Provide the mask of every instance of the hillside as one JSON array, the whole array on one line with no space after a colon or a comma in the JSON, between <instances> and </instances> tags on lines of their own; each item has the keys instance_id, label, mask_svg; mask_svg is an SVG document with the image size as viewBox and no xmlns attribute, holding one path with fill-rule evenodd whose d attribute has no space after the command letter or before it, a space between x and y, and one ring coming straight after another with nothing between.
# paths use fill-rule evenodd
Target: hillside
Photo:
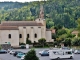
<instances>
[{"instance_id":1,"label":"hillside","mask_svg":"<svg viewBox=\"0 0 80 60\"><path fill-rule=\"evenodd\" d=\"M76 21L80 16L80 0L48 0L50 1L38 2L39 1L33 2L27 2L23 3L15 2L0 2L0 21L4 20L8 21L12 20L11 21L15 20L19 21L24 20L33 20L39 16L40 3L41 4L42 4L44 8L44 13L47 24L47 28L49 28L59 25L63 26L67 28L75 28L77 24L76 25Z\"/></svg>"}]
</instances>

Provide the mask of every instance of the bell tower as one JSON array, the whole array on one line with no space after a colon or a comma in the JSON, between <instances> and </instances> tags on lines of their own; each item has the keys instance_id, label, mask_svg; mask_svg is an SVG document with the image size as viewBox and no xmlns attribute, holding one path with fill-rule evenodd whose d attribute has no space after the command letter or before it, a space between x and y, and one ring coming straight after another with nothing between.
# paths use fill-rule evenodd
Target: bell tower
<instances>
[{"instance_id":1,"label":"bell tower","mask_svg":"<svg viewBox=\"0 0 80 60\"><path fill-rule=\"evenodd\" d=\"M43 5L40 5L40 9L39 18L45 19L44 18L44 12Z\"/></svg>"},{"instance_id":2,"label":"bell tower","mask_svg":"<svg viewBox=\"0 0 80 60\"><path fill-rule=\"evenodd\" d=\"M38 23L42 23L45 27L46 25L46 23L44 17L44 12L43 5L40 5L40 7L39 18L38 17L35 21Z\"/></svg>"}]
</instances>

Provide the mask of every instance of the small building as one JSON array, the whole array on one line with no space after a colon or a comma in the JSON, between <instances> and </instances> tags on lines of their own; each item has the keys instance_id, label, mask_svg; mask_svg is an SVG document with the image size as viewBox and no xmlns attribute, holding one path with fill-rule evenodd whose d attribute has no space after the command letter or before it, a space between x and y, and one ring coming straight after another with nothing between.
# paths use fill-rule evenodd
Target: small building
<instances>
[{"instance_id":1,"label":"small building","mask_svg":"<svg viewBox=\"0 0 80 60\"><path fill-rule=\"evenodd\" d=\"M2 21L0 25L0 44L4 44L7 43L12 45L10 46L19 46L19 43L26 43L26 38L29 38L29 41L30 39L33 44L35 40L37 43L40 38L45 38L46 40L46 42L48 42L52 41L51 31L46 29L46 22L44 18L44 13L43 8L41 5L39 18L35 19L35 21Z\"/></svg>"},{"instance_id":2,"label":"small building","mask_svg":"<svg viewBox=\"0 0 80 60\"><path fill-rule=\"evenodd\" d=\"M77 39L78 35L79 32L75 30L74 31L73 30L71 34L76 35L75 37L76 37Z\"/></svg>"}]
</instances>

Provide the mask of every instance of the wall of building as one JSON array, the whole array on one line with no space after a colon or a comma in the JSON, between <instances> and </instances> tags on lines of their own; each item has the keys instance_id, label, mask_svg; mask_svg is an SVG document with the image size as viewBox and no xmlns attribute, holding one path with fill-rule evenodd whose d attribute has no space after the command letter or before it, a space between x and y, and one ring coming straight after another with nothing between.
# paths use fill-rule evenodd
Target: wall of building
<instances>
[{"instance_id":1,"label":"wall of building","mask_svg":"<svg viewBox=\"0 0 80 60\"><path fill-rule=\"evenodd\" d=\"M10 43L12 47L13 46L19 46L19 31L17 30L0 30L0 44ZM9 38L9 34L11 34L11 38Z\"/></svg>"},{"instance_id":2,"label":"wall of building","mask_svg":"<svg viewBox=\"0 0 80 60\"><path fill-rule=\"evenodd\" d=\"M52 35L51 37L51 31L46 31L46 42L51 42L52 38L51 39Z\"/></svg>"},{"instance_id":3,"label":"wall of building","mask_svg":"<svg viewBox=\"0 0 80 60\"><path fill-rule=\"evenodd\" d=\"M34 41L39 42L37 41L41 38L46 38L45 33L46 35L45 31L45 27L43 26L26 26L24 27L26 28L22 28L25 26L20 26L22 27L19 27L19 34L22 34L22 38L18 38L20 39L20 42L26 43L27 34L29 34L29 41L30 39L33 43ZM37 37L35 39L35 34L37 34Z\"/></svg>"}]
</instances>

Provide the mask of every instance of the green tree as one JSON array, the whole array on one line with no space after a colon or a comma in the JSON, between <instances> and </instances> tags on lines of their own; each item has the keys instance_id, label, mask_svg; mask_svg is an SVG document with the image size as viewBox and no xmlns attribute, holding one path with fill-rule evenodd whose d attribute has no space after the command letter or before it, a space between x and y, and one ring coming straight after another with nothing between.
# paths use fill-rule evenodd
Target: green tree
<instances>
[{"instance_id":1,"label":"green tree","mask_svg":"<svg viewBox=\"0 0 80 60\"><path fill-rule=\"evenodd\" d=\"M30 41L27 37L26 40L26 44L31 44L32 43L31 40Z\"/></svg>"},{"instance_id":2,"label":"green tree","mask_svg":"<svg viewBox=\"0 0 80 60\"><path fill-rule=\"evenodd\" d=\"M24 60L39 60L39 59L36 55L36 54L35 50L31 49L25 56Z\"/></svg>"},{"instance_id":3,"label":"green tree","mask_svg":"<svg viewBox=\"0 0 80 60\"><path fill-rule=\"evenodd\" d=\"M80 46L80 38L74 38L76 39L72 40L72 45L75 46Z\"/></svg>"},{"instance_id":4,"label":"green tree","mask_svg":"<svg viewBox=\"0 0 80 60\"><path fill-rule=\"evenodd\" d=\"M65 46L71 46L71 39L69 38L67 38L63 41L64 45Z\"/></svg>"},{"instance_id":5,"label":"green tree","mask_svg":"<svg viewBox=\"0 0 80 60\"><path fill-rule=\"evenodd\" d=\"M80 17L77 21L77 25L78 23L77 28L79 32L78 36L80 37Z\"/></svg>"},{"instance_id":6,"label":"green tree","mask_svg":"<svg viewBox=\"0 0 80 60\"><path fill-rule=\"evenodd\" d=\"M65 29L59 29L57 32L58 35L66 34L67 33Z\"/></svg>"},{"instance_id":7,"label":"green tree","mask_svg":"<svg viewBox=\"0 0 80 60\"><path fill-rule=\"evenodd\" d=\"M1 46L0 44L0 51L2 47Z\"/></svg>"},{"instance_id":8,"label":"green tree","mask_svg":"<svg viewBox=\"0 0 80 60\"><path fill-rule=\"evenodd\" d=\"M38 43L42 45L43 45L43 48L45 43L46 43L46 39L44 38L42 38L38 40Z\"/></svg>"}]
</instances>

